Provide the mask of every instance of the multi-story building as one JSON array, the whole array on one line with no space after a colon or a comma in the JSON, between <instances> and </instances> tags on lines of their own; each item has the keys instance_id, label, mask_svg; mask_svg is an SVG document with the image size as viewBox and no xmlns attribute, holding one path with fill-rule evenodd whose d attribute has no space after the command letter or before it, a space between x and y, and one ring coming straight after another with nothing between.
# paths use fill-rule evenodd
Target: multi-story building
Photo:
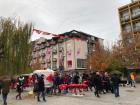
<instances>
[{"instance_id":1,"label":"multi-story building","mask_svg":"<svg viewBox=\"0 0 140 105\"><path fill-rule=\"evenodd\" d=\"M122 40L119 42L122 42L122 48L126 48L125 49L124 53L125 52L128 54L124 54L122 57L124 60L125 61L130 63L125 64L125 66L128 71L128 73L132 72L136 72L139 73L140 68L138 64L139 60L140 42L139 44L140 38L140 0L131 0L132 2L126 5L122 6L118 9L119 13L120 24L121 32L121 36Z\"/></svg>"},{"instance_id":2,"label":"multi-story building","mask_svg":"<svg viewBox=\"0 0 140 105\"><path fill-rule=\"evenodd\" d=\"M130 37L133 38L140 33L140 0L132 0L132 2L128 4L123 6L118 9L119 13L120 23L121 31L122 41L124 38L128 38L127 36L129 36L129 42L130 41L133 41L131 40L130 39Z\"/></svg>"},{"instance_id":3,"label":"multi-story building","mask_svg":"<svg viewBox=\"0 0 140 105\"><path fill-rule=\"evenodd\" d=\"M86 70L86 63L87 55L91 53L95 47L97 42L99 42L102 46L103 44L103 39L97 37L81 32L75 30L71 30L73 31L68 32L58 35L60 37L55 37L50 40L49 40L42 38L39 39L34 41L33 44L33 48L31 65L33 69L33 70L40 69L45 69L49 68L55 70L66 71L81 70Z\"/></svg>"}]
</instances>

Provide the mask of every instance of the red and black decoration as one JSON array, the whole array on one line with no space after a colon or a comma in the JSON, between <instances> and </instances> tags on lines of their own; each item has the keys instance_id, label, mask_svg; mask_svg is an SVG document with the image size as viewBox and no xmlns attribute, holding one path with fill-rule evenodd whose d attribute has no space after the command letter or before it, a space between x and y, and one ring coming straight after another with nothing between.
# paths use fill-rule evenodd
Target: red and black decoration
<instances>
[{"instance_id":1,"label":"red and black decoration","mask_svg":"<svg viewBox=\"0 0 140 105\"><path fill-rule=\"evenodd\" d=\"M78 41L82 40L79 38L74 37L66 35L60 35L62 34L58 35L54 34L44 31L39 30L37 29L33 29L33 33L34 32L40 35L46 35L54 37L52 38L57 38L62 40L63 39L68 39L66 38L72 39Z\"/></svg>"}]
</instances>

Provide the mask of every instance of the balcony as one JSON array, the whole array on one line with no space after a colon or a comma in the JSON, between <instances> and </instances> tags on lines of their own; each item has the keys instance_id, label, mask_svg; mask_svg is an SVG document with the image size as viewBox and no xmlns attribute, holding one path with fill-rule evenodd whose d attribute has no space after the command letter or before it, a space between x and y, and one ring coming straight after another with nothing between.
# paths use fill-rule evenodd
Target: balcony
<instances>
[{"instance_id":1,"label":"balcony","mask_svg":"<svg viewBox=\"0 0 140 105\"><path fill-rule=\"evenodd\" d=\"M40 46L39 46L35 48L37 52L38 51L40 50Z\"/></svg>"},{"instance_id":2,"label":"balcony","mask_svg":"<svg viewBox=\"0 0 140 105\"><path fill-rule=\"evenodd\" d=\"M57 66L53 66L52 68L53 70L57 70Z\"/></svg>"},{"instance_id":3,"label":"balcony","mask_svg":"<svg viewBox=\"0 0 140 105\"><path fill-rule=\"evenodd\" d=\"M52 40L50 43L51 45L55 45L56 43L56 42Z\"/></svg>"},{"instance_id":4,"label":"balcony","mask_svg":"<svg viewBox=\"0 0 140 105\"><path fill-rule=\"evenodd\" d=\"M45 42L46 44L46 39L41 39L41 41L40 42L44 44Z\"/></svg>"},{"instance_id":5,"label":"balcony","mask_svg":"<svg viewBox=\"0 0 140 105\"><path fill-rule=\"evenodd\" d=\"M58 43L62 43L63 41L63 39L58 39Z\"/></svg>"},{"instance_id":6,"label":"balcony","mask_svg":"<svg viewBox=\"0 0 140 105\"><path fill-rule=\"evenodd\" d=\"M50 47L50 43L47 42L46 45L46 47Z\"/></svg>"},{"instance_id":7,"label":"balcony","mask_svg":"<svg viewBox=\"0 0 140 105\"><path fill-rule=\"evenodd\" d=\"M39 41L38 40L37 45L40 45L42 43Z\"/></svg>"},{"instance_id":8,"label":"balcony","mask_svg":"<svg viewBox=\"0 0 140 105\"><path fill-rule=\"evenodd\" d=\"M95 44L96 43L95 40L88 40L88 43L91 44Z\"/></svg>"},{"instance_id":9,"label":"balcony","mask_svg":"<svg viewBox=\"0 0 140 105\"><path fill-rule=\"evenodd\" d=\"M36 56L31 57L34 59L36 59Z\"/></svg>"},{"instance_id":10,"label":"balcony","mask_svg":"<svg viewBox=\"0 0 140 105\"><path fill-rule=\"evenodd\" d=\"M57 62L57 59L55 58L53 58L53 62Z\"/></svg>"},{"instance_id":11,"label":"balcony","mask_svg":"<svg viewBox=\"0 0 140 105\"><path fill-rule=\"evenodd\" d=\"M45 53L42 53L41 56L44 57L45 57Z\"/></svg>"},{"instance_id":12,"label":"balcony","mask_svg":"<svg viewBox=\"0 0 140 105\"><path fill-rule=\"evenodd\" d=\"M53 54L56 54L57 52L57 50L55 49L53 49Z\"/></svg>"},{"instance_id":13,"label":"balcony","mask_svg":"<svg viewBox=\"0 0 140 105\"><path fill-rule=\"evenodd\" d=\"M35 49L34 47L33 52L36 52L36 48Z\"/></svg>"},{"instance_id":14,"label":"balcony","mask_svg":"<svg viewBox=\"0 0 140 105\"><path fill-rule=\"evenodd\" d=\"M45 64L45 62L46 61L42 60L41 64Z\"/></svg>"},{"instance_id":15,"label":"balcony","mask_svg":"<svg viewBox=\"0 0 140 105\"><path fill-rule=\"evenodd\" d=\"M63 47L60 47L59 50L59 52L62 52L64 50Z\"/></svg>"},{"instance_id":16,"label":"balcony","mask_svg":"<svg viewBox=\"0 0 140 105\"><path fill-rule=\"evenodd\" d=\"M44 46L42 45L41 44L40 49L44 49Z\"/></svg>"}]
</instances>

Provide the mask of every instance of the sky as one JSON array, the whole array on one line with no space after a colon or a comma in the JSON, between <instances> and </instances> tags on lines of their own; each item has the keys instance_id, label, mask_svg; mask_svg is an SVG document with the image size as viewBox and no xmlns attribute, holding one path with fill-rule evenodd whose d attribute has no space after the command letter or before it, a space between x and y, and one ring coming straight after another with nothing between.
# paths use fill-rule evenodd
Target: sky
<instances>
[{"instance_id":1,"label":"sky","mask_svg":"<svg viewBox=\"0 0 140 105\"><path fill-rule=\"evenodd\" d=\"M92 35L103 38L104 39L106 44L110 44L119 39L120 31L119 19L118 14L118 8L123 5L127 4L131 2L131 0L0 0L0 16L3 17L10 17L19 19L24 22L32 22L34 26L34 28L42 30L48 32L56 34L67 32L72 30L76 30L91 34ZM32 40L34 40L40 37L40 36L33 33L32 38Z\"/></svg>"}]
</instances>

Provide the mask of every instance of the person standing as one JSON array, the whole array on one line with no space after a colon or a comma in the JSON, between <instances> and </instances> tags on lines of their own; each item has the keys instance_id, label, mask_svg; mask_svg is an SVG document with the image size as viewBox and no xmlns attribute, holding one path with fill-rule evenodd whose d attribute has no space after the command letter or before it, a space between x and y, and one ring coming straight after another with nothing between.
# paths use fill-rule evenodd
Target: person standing
<instances>
[{"instance_id":1,"label":"person standing","mask_svg":"<svg viewBox=\"0 0 140 105\"><path fill-rule=\"evenodd\" d=\"M10 90L10 79L8 77L4 77L2 80L2 86L1 90L3 101L3 105L7 105L7 97Z\"/></svg>"},{"instance_id":2,"label":"person standing","mask_svg":"<svg viewBox=\"0 0 140 105\"><path fill-rule=\"evenodd\" d=\"M18 79L17 86L17 90L18 94L16 96L16 100L18 97L21 101L22 97L21 99L21 93L23 92L23 88L24 82L23 83L24 79L21 75Z\"/></svg>"},{"instance_id":3,"label":"person standing","mask_svg":"<svg viewBox=\"0 0 140 105\"><path fill-rule=\"evenodd\" d=\"M135 85L136 81L135 83L135 77L136 77L135 73L131 73L130 76L132 81L132 85L130 86L135 87L137 87Z\"/></svg>"},{"instance_id":4,"label":"person standing","mask_svg":"<svg viewBox=\"0 0 140 105\"><path fill-rule=\"evenodd\" d=\"M96 72L96 75L93 81L93 82L95 86L95 96L100 97L99 94L100 88L101 90L101 85L102 81L101 80L100 73L98 72Z\"/></svg>"},{"instance_id":5,"label":"person standing","mask_svg":"<svg viewBox=\"0 0 140 105\"><path fill-rule=\"evenodd\" d=\"M119 97L120 96L119 93L119 88L120 78L116 75L118 74L114 74L111 79L113 88L113 91L115 95L115 97Z\"/></svg>"},{"instance_id":6,"label":"person standing","mask_svg":"<svg viewBox=\"0 0 140 105\"><path fill-rule=\"evenodd\" d=\"M23 86L21 82L18 82L17 85L17 90L18 94L16 96L16 100L19 96L20 101L22 98L21 99L21 94L23 91Z\"/></svg>"},{"instance_id":7,"label":"person standing","mask_svg":"<svg viewBox=\"0 0 140 105\"><path fill-rule=\"evenodd\" d=\"M57 72L54 76L53 81L53 92L56 96L57 93L56 92L58 89L58 93L61 93L61 89L60 91L59 86L61 83L62 77L61 79L58 73Z\"/></svg>"},{"instance_id":8,"label":"person standing","mask_svg":"<svg viewBox=\"0 0 140 105\"><path fill-rule=\"evenodd\" d=\"M76 73L73 77L73 83L75 84L79 84L79 80L80 78L78 73Z\"/></svg>"},{"instance_id":9,"label":"person standing","mask_svg":"<svg viewBox=\"0 0 140 105\"><path fill-rule=\"evenodd\" d=\"M40 96L41 94L43 98L43 102L44 100L46 103L45 95L45 88L44 79L44 75L40 75L42 76L38 77L38 89L37 93L38 91L37 96L37 101L40 102Z\"/></svg>"},{"instance_id":10,"label":"person standing","mask_svg":"<svg viewBox=\"0 0 140 105\"><path fill-rule=\"evenodd\" d=\"M2 85L2 81L0 79L0 94L1 96Z\"/></svg>"}]
</instances>

